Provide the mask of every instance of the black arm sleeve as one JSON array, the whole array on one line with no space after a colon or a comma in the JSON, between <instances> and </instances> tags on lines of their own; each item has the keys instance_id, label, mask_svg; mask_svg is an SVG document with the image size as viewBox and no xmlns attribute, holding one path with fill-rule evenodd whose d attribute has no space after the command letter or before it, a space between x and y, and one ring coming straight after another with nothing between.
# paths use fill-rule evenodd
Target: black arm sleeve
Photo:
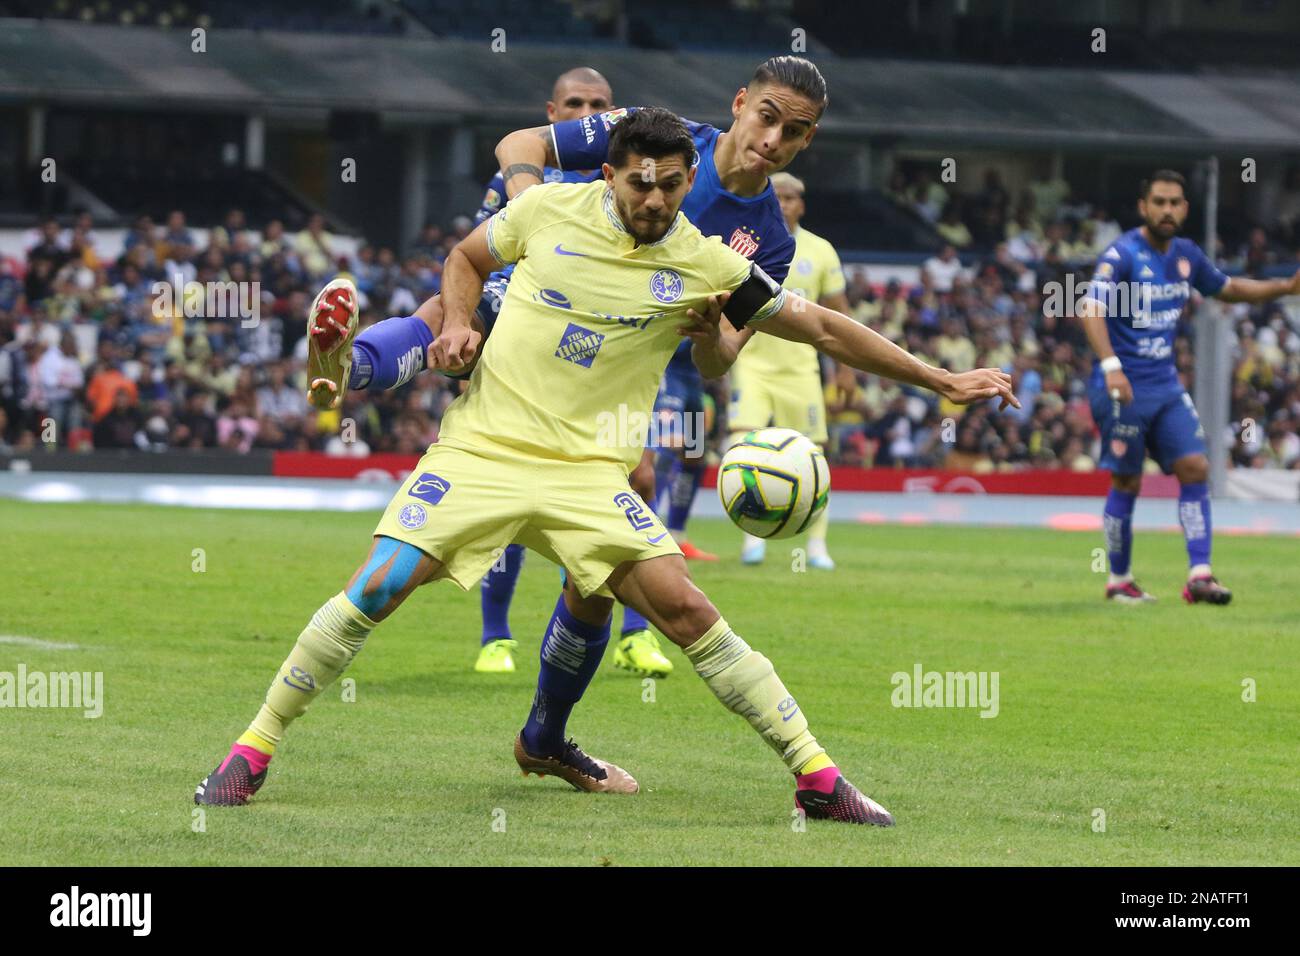
<instances>
[{"instance_id":1,"label":"black arm sleeve","mask_svg":"<svg viewBox=\"0 0 1300 956\"><path fill-rule=\"evenodd\" d=\"M736 329L742 329L759 309L780 293L781 285L768 276L755 262L751 266L749 276L731 295L722 312Z\"/></svg>"}]
</instances>

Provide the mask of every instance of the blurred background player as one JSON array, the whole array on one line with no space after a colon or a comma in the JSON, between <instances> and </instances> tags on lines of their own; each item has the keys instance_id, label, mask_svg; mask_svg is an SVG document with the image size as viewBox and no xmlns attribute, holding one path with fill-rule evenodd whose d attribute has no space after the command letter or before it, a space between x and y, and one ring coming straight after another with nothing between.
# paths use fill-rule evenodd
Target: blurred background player
<instances>
[{"instance_id":1,"label":"blurred background player","mask_svg":"<svg viewBox=\"0 0 1300 956\"><path fill-rule=\"evenodd\" d=\"M793 428L824 448L828 440L825 403L818 355L814 347L766 336L753 336L745 343L731 370L731 401L728 418L732 445L748 431L769 426ZM845 292L845 283L839 258L830 242L799 226L805 210L803 181L782 171L770 177L788 229L795 241L794 258L783 286L810 301L847 315L851 310ZM807 553L809 565L822 571L835 569L827 549L828 508L809 526ZM765 556L765 540L745 533L741 556L744 564L759 564Z\"/></svg>"},{"instance_id":2,"label":"blurred background player","mask_svg":"<svg viewBox=\"0 0 1300 956\"><path fill-rule=\"evenodd\" d=\"M1155 600L1135 583L1131 571L1132 513L1140 487L1144 461L1149 452L1166 474L1175 474L1180 484L1178 509L1189 558L1188 579L1181 596L1189 603L1228 604L1232 594L1211 574L1211 510L1207 484L1209 469L1203 431L1191 398L1181 383L1173 352L1176 328L1192 289L1227 302L1260 303L1300 291L1300 272L1289 279L1262 280L1225 276L1192 240L1177 236L1189 212L1184 176L1165 168L1143 183L1137 208L1144 224L1125 233L1107 248L1098 261L1080 316L1097 359L1089 385L1089 399L1103 439L1100 466L1113 473L1103 517L1110 569L1106 598L1126 604Z\"/></svg>"}]
</instances>

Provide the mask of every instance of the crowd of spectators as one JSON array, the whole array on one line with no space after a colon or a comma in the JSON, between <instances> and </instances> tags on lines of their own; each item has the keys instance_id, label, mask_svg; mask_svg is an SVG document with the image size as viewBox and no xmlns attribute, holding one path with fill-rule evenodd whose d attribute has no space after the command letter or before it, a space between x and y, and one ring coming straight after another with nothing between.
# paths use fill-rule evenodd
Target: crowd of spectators
<instances>
[{"instance_id":1,"label":"crowd of spectators","mask_svg":"<svg viewBox=\"0 0 1300 956\"><path fill-rule=\"evenodd\" d=\"M193 230L179 209L159 225L143 215L111 249L87 214L64 226L51 219L32 235L22 258L0 258L0 452L46 447L109 449L317 450L358 457L371 452L417 453L436 438L442 412L459 391L458 383L432 373L389 393L349 393L339 409L320 413L306 404L306 311L317 288L339 271L353 276L363 296L362 324L409 313L439 288L446 253L472 226L467 218L425 228L404 254L331 235L319 215L294 236L275 221L254 232L236 209L212 230ZM990 403L967 409L826 361L824 374L832 459L839 464L887 467L946 467L980 471L1034 467L1095 469L1099 443L1085 392L1093 359L1079 320L1043 307L1048 282L1086 282L1092 259L1120 228L1102 210L1073 205L1066 187L1045 227L1030 192L1005 223L989 209L1009 209L996 175L987 178L975 225L955 219L964 229L995 228L989 255L962 263L954 244L922 265L918 282L872 284L862 269L849 268L848 296L855 317L929 362L958 371L983 365L1010 369L1023 408L998 411ZM1237 336L1231 407L1233 462L1240 467L1300 468L1300 311L1277 304L1227 307ZM1194 382L1190 322L1202 304L1193 303L1181 323L1175 357L1188 387ZM952 220L951 199L927 198L932 182L908 194L937 208L936 221ZM1297 254L1265 232L1257 259ZM236 300L215 299L204 291L224 283L240 283ZM712 384L716 407L725 410L725 387ZM727 424L716 415L711 434L720 442ZM1221 262L1252 271L1249 248L1241 262Z\"/></svg>"},{"instance_id":2,"label":"crowd of spectators","mask_svg":"<svg viewBox=\"0 0 1300 956\"><path fill-rule=\"evenodd\" d=\"M82 215L66 230L53 220L43 223L22 260L0 259L0 452L44 447L156 450L178 448L321 450L360 455L373 451L418 452L435 438L442 411L454 396L456 382L429 374L399 392L350 394L342 408L320 414L305 401L305 316L318 286L340 271L352 275L362 293L363 323L410 312L440 287L442 262L450 248L470 230L469 219L460 218L445 232L437 226L426 227L404 258L390 249L339 241L316 215L300 233L290 237L275 220L254 233L237 209L200 241L179 210L160 225L140 216L115 250L97 236L89 216Z\"/></svg>"}]
</instances>

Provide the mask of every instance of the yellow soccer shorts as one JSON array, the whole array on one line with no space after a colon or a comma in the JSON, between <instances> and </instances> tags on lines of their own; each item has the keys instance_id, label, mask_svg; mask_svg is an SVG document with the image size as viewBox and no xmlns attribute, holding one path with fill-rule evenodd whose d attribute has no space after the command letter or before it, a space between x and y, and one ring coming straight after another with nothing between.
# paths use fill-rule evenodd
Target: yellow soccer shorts
<instances>
[{"instance_id":1,"label":"yellow soccer shorts","mask_svg":"<svg viewBox=\"0 0 1300 956\"><path fill-rule=\"evenodd\" d=\"M824 445L828 440L824 395L820 375L814 372L790 374L768 375L745 370L738 364L732 368L732 391L728 414L728 427L734 433L768 426L790 428L800 431L817 444Z\"/></svg>"},{"instance_id":2,"label":"yellow soccer shorts","mask_svg":"<svg viewBox=\"0 0 1300 956\"><path fill-rule=\"evenodd\" d=\"M611 461L565 462L533 458L517 452L481 446L472 450L448 444L433 444L389 504L374 533L407 542L438 559L444 566L442 574L466 591L477 583L510 543L517 542L563 566L585 597L595 593L612 596L605 583L619 564L682 552L655 514L629 486L626 465Z\"/></svg>"}]
</instances>

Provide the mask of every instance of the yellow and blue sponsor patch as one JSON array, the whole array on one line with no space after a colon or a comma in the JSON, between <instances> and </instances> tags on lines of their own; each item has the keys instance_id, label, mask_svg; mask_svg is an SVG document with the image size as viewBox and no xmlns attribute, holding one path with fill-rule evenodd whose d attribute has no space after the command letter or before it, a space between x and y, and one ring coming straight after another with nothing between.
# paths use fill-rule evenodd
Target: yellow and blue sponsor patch
<instances>
[{"instance_id":1,"label":"yellow and blue sponsor patch","mask_svg":"<svg viewBox=\"0 0 1300 956\"><path fill-rule=\"evenodd\" d=\"M603 342L605 336L570 322L563 334L554 356L586 368L590 368Z\"/></svg>"}]
</instances>

